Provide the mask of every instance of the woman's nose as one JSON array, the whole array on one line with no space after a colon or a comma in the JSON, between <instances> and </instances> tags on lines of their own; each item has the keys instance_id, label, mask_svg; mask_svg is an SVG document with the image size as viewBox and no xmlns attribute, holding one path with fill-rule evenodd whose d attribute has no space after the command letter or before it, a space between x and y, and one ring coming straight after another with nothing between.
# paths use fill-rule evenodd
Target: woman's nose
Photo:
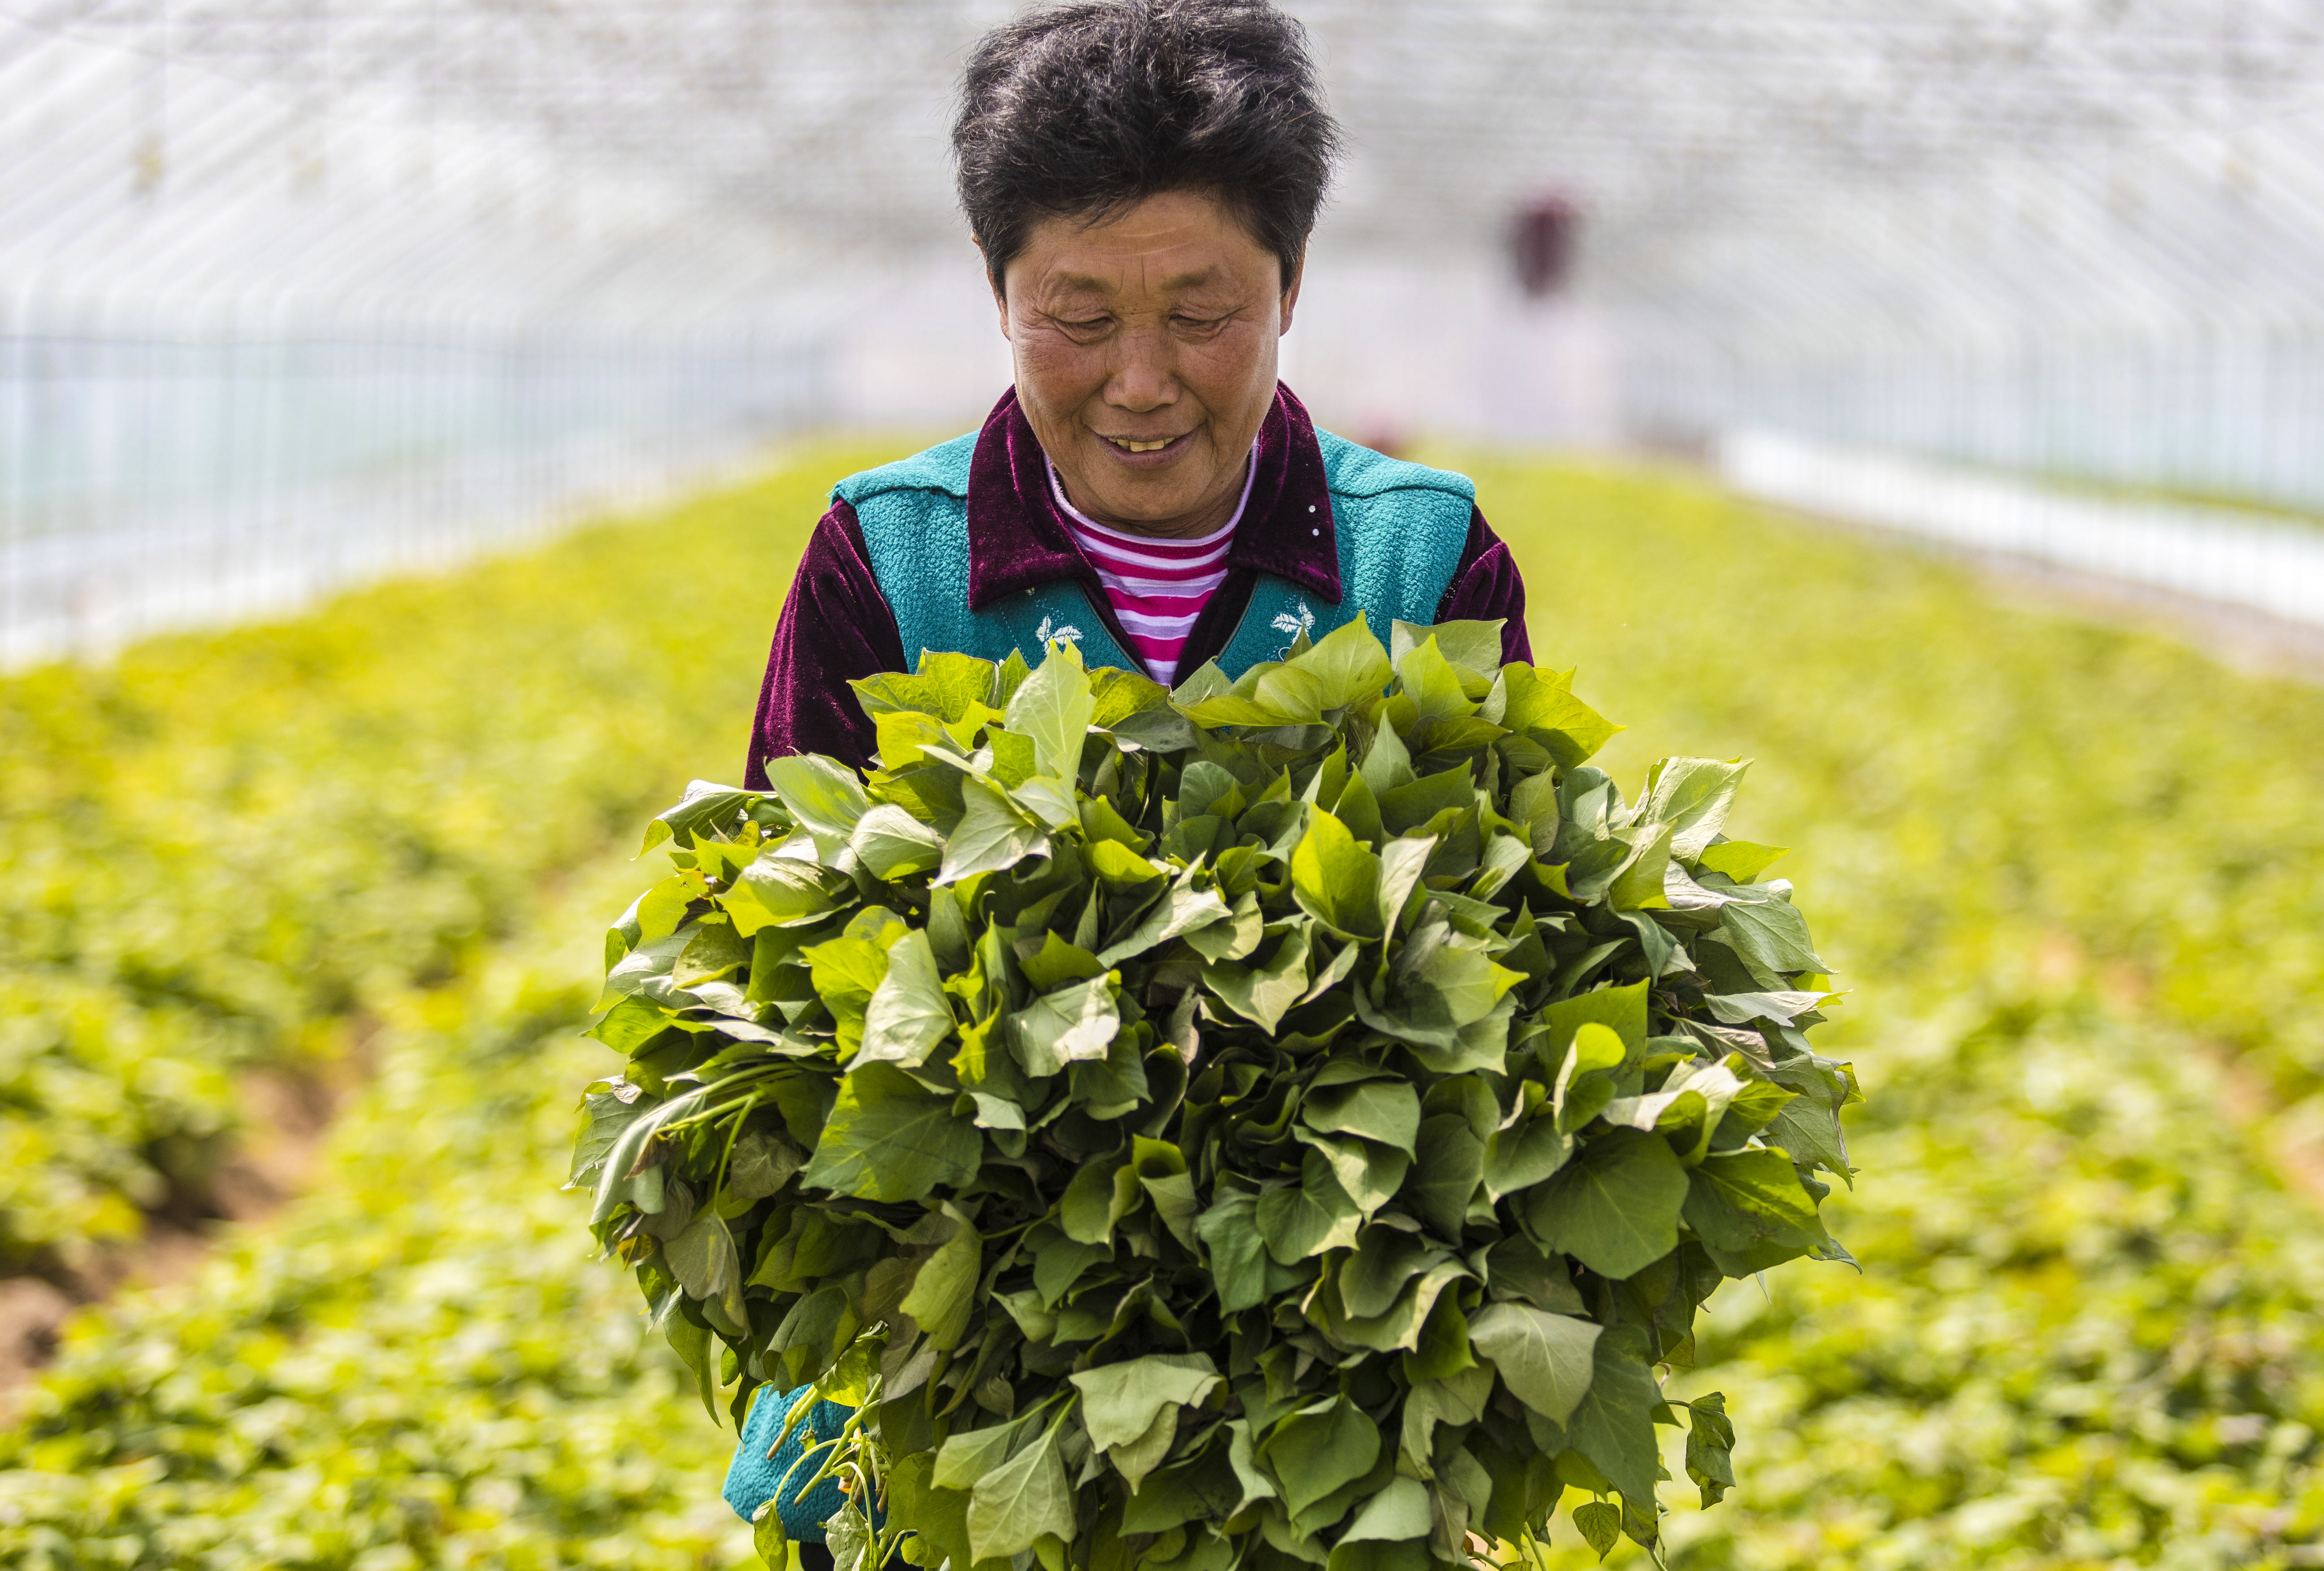
<instances>
[{"instance_id":1,"label":"woman's nose","mask_svg":"<svg viewBox=\"0 0 2324 1571\"><path fill-rule=\"evenodd\" d=\"M1119 359L1105 393L1109 402L1127 410L1140 412L1172 402L1176 396L1176 381L1165 334L1148 329L1134 329L1120 335Z\"/></svg>"}]
</instances>

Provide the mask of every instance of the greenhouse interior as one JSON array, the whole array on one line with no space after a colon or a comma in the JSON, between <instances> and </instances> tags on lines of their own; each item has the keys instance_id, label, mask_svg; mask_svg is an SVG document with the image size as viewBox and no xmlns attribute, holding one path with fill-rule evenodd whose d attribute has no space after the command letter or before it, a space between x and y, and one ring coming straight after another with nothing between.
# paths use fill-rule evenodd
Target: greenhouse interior
<instances>
[{"instance_id":1,"label":"greenhouse interior","mask_svg":"<svg viewBox=\"0 0 2324 1571\"><path fill-rule=\"evenodd\" d=\"M1649 814L1666 759L1753 762L1721 846L1663 830L1673 897L1593 915L1536 821L1520 920L1636 925L1657 1011L1704 994L1655 946L1698 939L1731 884L1807 913L1826 966L1759 966L1720 1030L1783 1046L1810 1014L1838 1086L1814 1259L1731 1271L1660 1359L1644 1501L1512 1381L1548 1518L1503 1534L1501 1455L1364 1452L1383 1502L1492 1473L1468 1515L1313 1538L1255 1493L1136 1536L1113 1517L974 1561L974 1571L1483 1567L2290 1567L2324 1559L2324 9L2274 0L1277 0L1303 29L1342 143L1280 348L1280 377L1327 432L1461 476L1522 578L1527 653L1599 716L1610 812ZM604 1013L668 858L645 827L702 781L742 785L761 673L800 560L840 479L981 427L1018 372L954 186L952 118L979 38L1043 6L973 0L13 0L0 9L0 1563L34 1567L752 1567L871 1571L871 1539L782 1545L720 1497L758 1365L718 1352L719 1317L623 1280L659 1234L599 1248L576 1132L624 1071ZM1581 1323L1582 1296L1508 1298L1478 1247L1443 1257L1446 1315ZM1517 973L1508 894L1454 894L1435 864L1412 897ZM1250 1379L1224 1359L1164 1439L1256 1423ZM1469 725L1516 732L1512 678L1457 661ZM1329 1316L1287 1298L1273 1318L1305 1381ZM1623 1085L1634 1139L1665 1133L1652 1080ZM1093 918L1048 939L1115 979ZM810 822L789 806L739 809L751 843ZM1273 805L1329 819L1312 762ZM1262 900L1306 875L1253 838ZM1378 1380L1418 1390L1425 1348L1407 1339ZM1772 878L1702 856L1790 847Z\"/></svg>"}]
</instances>

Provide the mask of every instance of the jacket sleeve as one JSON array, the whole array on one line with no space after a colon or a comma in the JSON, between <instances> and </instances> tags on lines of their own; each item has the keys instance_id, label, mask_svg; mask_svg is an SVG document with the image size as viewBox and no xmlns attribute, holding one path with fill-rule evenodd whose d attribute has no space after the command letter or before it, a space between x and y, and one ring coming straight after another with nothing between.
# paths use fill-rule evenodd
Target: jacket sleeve
<instances>
[{"instance_id":1,"label":"jacket sleeve","mask_svg":"<svg viewBox=\"0 0 2324 1571\"><path fill-rule=\"evenodd\" d=\"M898 625L872 572L859 524L849 504L836 500L810 537L779 617L754 722L744 781L749 789L766 789L765 761L803 752L826 754L855 767L868 766L875 747L875 730L847 682L881 671L907 669Z\"/></svg>"},{"instance_id":2,"label":"jacket sleeve","mask_svg":"<svg viewBox=\"0 0 2324 1571\"><path fill-rule=\"evenodd\" d=\"M1480 511L1472 508L1471 521L1463 550L1436 615L1436 620L1504 620L1502 661L1531 661L1532 657L1526 621L1526 597L1524 581L1507 547L1485 521Z\"/></svg>"}]
</instances>

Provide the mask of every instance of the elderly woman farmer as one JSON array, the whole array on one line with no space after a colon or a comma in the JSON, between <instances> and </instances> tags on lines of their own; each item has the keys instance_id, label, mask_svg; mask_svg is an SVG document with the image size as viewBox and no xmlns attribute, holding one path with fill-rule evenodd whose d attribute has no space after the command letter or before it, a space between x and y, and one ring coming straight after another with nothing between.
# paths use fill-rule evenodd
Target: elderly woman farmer
<instances>
[{"instance_id":1,"label":"elderly woman farmer","mask_svg":"<svg viewBox=\"0 0 2324 1571\"><path fill-rule=\"evenodd\" d=\"M1038 661L1046 639L1073 641L1089 663L1138 670L1170 684L1213 659L1231 675L1363 615L1383 633L1393 620L1503 619L1503 660L1528 660L1521 578L1460 476L1397 461L1318 430L1276 372L1336 142L1297 24L1259 0L1083 0L1028 14L986 36L970 61L954 136L961 195L1014 357L1015 381L977 431L839 483L808 547L779 624L757 718L747 781L763 789L765 759L800 751L867 762L875 736L847 681L910 667L927 649ZM835 1436L844 1411L825 1403L770 1456L797 1393L766 1392L753 1407L725 1493L747 1515L767 1500L806 1443ZM802 1502L788 1488L778 1506L792 1539L816 1541L840 1499L829 1480Z\"/></svg>"},{"instance_id":2,"label":"elderly woman farmer","mask_svg":"<svg viewBox=\"0 0 2324 1571\"><path fill-rule=\"evenodd\" d=\"M1505 619L1504 659L1528 660L1521 578L1460 476L1396 461L1319 430L1277 375L1277 339L1289 328L1336 141L1296 23L1258 0L1084 0L1025 15L986 36L970 60L954 135L961 195L1013 356L1015 379L978 431L839 483L807 550L779 624L755 723L747 782L762 788L764 759L800 751L867 762L874 735L846 682L882 670L909 670L927 648L1038 660L1045 637L1069 638L1091 665L1120 665L1172 683L1214 658L1231 676L1277 654L1303 627L1317 637L1362 613L1383 636L1391 620Z\"/></svg>"}]
</instances>

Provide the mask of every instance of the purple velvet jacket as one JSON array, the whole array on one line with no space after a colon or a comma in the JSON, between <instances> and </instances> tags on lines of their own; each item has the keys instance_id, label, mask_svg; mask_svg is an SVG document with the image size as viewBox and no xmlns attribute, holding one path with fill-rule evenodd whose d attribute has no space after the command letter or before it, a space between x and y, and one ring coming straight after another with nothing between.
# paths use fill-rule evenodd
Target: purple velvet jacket
<instances>
[{"instance_id":1,"label":"purple velvet jacket","mask_svg":"<svg viewBox=\"0 0 2324 1571\"><path fill-rule=\"evenodd\" d=\"M859 766L869 765L875 733L848 682L880 671L908 670L895 617L879 587L852 506L835 499L809 540L777 627L757 712L744 780L750 789L765 789L764 760L797 753L820 753ZM1230 547L1228 576L1202 611L1182 655L1180 671L1187 674L1226 647L1261 572L1274 573L1336 605L1342 597L1325 471L1313 421L1288 389L1281 387L1256 439L1257 470L1249 503ZM975 610L1031 585L1077 578L1119 644L1130 648L1094 571L1068 531L1047 485L1044 456L1012 390L1001 398L981 430L972 462L966 506L971 557L969 600ZM1468 538L1435 620L1505 619L1503 659L1529 661L1523 581L1506 547L1473 509Z\"/></svg>"}]
</instances>

